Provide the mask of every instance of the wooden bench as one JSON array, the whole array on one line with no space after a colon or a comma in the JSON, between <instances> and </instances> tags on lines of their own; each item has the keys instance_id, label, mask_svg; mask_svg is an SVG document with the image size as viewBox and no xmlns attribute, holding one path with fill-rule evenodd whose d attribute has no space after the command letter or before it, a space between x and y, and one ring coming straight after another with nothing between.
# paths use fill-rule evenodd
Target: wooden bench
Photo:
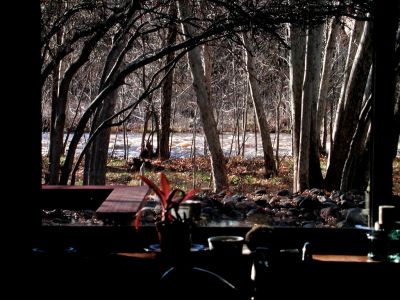
<instances>
[{"instance_id":1,"label":"wooden bench","mask_svg":"<svg viewBox=\"0 0 400 300\"><path fill-rule=\"evenodd\" d=\"M140 209L149 190L148 186L136 186L132 187L119 187L114 189L96 211L97 214L103 219L108 220L112 222L118 222L119 224L130 223L133 219L136 212Z\"/></svg>"}]
</instances>

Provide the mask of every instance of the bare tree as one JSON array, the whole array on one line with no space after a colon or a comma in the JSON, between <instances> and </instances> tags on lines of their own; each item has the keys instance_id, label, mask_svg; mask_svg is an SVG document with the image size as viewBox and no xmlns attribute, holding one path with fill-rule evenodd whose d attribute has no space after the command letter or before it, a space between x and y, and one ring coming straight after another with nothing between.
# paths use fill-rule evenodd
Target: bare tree
<instances>
[{"instance_id":1,"label":"bare tree","mask_svg":"<svg viewBox=\"0 0 400 300\"><path fill-rule=\"evenodd\" d=\"M341 110L341 114L336 116L335 127L333 142L329 156L327 173L325 180L325 185L329 190L339 188L340 184L341 176L350 145L351 140L354 134L361 108L363 97L372 60L372 22L366 22L364 28L364 32L357 51L351 71L345 93L343 95L344 99L339 101L343 103L343 111L339 105L338 110Z\"/></svg>"},{"instance_id":2,"label":"bare tree","mask_svg":"<svg viewBox=\"0 0 400 300\"><path fill-rule=\"evenodd\" d=\"M225 161L219 139L216 123L213 114L210 114L211 103L208 95L203 66L201 60L201 53L199 47L195 47L188 52L189 64L193 79L193 83L197 98L197 102L204 130L211 156L211 162L213 178L214 190L219 191L227 187L228 185L227 177L225 167ZM183 20L190 19L191 16L188 5L186 1L180 0L179 2L179 10L180 16ZM194 36L194 29L190 23L185 22L182 26L186 36L190 37Z\"/></svg>"},{"instance_id":3,"label":"bare tree","mask_svg":"<svg viewBox=\"0 0 400 300\"><path fill-rule=\"evenodd\" d=\"M341 179L340 188L343 192L352 189L366 190L368 179L368 173L369 165L368 161L369 147L367 147L370 137L371 106L371 95L369 90L369 96L362 109L355 133L352 139L348 155L343 168Z\"/></svg>"},{"instance_id":4,"label":"bare tree","mask_svg":"<svg viewBox=\"0 0 400 300\"><path fill-rule=\"evenodd\" d=\"M276 165L274 158L272 144L269 132L267 121L264 111L261 98L259 86L256 76L255 71L255 65L253 57L254 55L254 50L250 40L246 33L243 35L243 39L246 49L245 53L246 57L246 65L248 74L248 78L250 89L250 95L253 101L255 112L257 118L257 122L261 135L261 141L263 146L265 177L268 178L277 174L277 170Z\"/></svg>"},{"instance_id":5,"label":"bare tree","mask_svg":"<svg viewBox=\"0 0 400 300\"><path fill-rule=\"evenodd\" d=\"M114 67L104 84L104 88L96 95L94 99L83 113L75 129L73 138L71 140L65 161L61 171L61 176L60 183L66 184L73 168L74 158L77 146L85 130L87 124L94 112L107 96L125 83L124 81L130 74L148 64L156 62L171 52L184 51L177 54L174 60L174 64L183 57L185 51L198 44L207 41L207 39L225 32L234 26L227 18L225 23L212 24L197 35L189 37L173 45L163 46L153 49L152 47L147 53L139 54L119 69ZM137 27L142 30L136 30L135 34L130 37L130 41L134 41L143 35L147 35L151 32L157 32L161 27L155 22L145 22ZM148 85L159 85L155 78L149 81ZM108 125L103 122L101 127L110 126L111 122ZM120 55L119 60L125 59L125 55ZM155 13L152 9L144 11L150 13ZM140 13L135 20L141 20ZM159 69L153 73L159 76ZM156 16L164 16L161 12ZM148 95L149 93L142 93ZM161 10L163 7L159 7Z\"/></svg>"},{"instance_id":6,"label":"bare tree","mask_svg":"<svg viewBox=\"0 0 400 300\"><path fill-rule=\"evenodd\" d=\"M57 87L50 125L53 129L51 161L57 183L60 160L57 162L63 151L57 149L57 140L62 140L63 131L66 127L68 101L76 95L79 89L85 90L85 101L80 108L72 111L80 112L76 124L72 128L74 132L62 169L60 183L66 183L72 170L76 170L78 164L74 163L76 148L86 130L91 126L90 142L92 146L85 147L87 158L85 166L87 176L91 172L92 178L85 181L103 183L107 156L110 126L116 126L121 120L132 121L125 117L133 113L124 110L128 107L141 109L137 118L143 118L143 96L152 97L155 106L159 100L158 95L152 95L154 88L171 76L173 69L184 53L212 40L227 40L222 37L229 36L234 43L242 32L252 30L271 36L277 41L284 44L280 30L284 23L302 24L309 25L322 22L330 15L348 15L359 14L361 19L365 17L365 7L359 4L353 9L348 9L348 4L328 2L319 5L306 3L303 7L291 2L270 1L265 2L251 2L209 1L193 2L191 9L197 14L188 14L188 18L176 19L171 7L177 1L151 2L125 1L121 2L97 1L81 1L73 0L68 3L68 9L60 11L55 9L49 14L51 1L43 2L42 65L41 81L43 86ZM213 116L216 129L219 120L225 120L231 116L229 111L232 107L229 94L229 79L223 79L226 85L217 87L209 82L214 82L219 71L212 72L204 70L196 72L206 78L206 90L208 100L216 95L222 95L210 107L219 107L217 117ZM170 25L175 26L182 22L186 24L183 31L176 30L177 38L161 44L160 37L165 36L165 28ZM235 74L238 99L245 99L246 95L243 74ZM246 128L246 105L241 106L244 101L238 101L237 117L242 119L242 124L236 129ZM125 84L131 96L122 102L116 101L120 94L118 89ZM148 79L145 85L139 85L140 70L145 70ZM88 88L70 82L78 82L86 78L84 74L89 74ZM51 77L52 71L59 68L61 61L63 66L58 76ZM270 110L272 94L267 98L265 110ZM222 57L214 55L213 70ZM243 148L238 137L238 153ZM207 132L206 126L211 123L203 121L203 129ZM273 86L274 80L271 75L269 86ZM117 108L125 113L113 113ZM160 62L168 56L162 67ZM267 93L261 90L262 98ZM166 82L165 91L170 88ZM226 66L219 67L223 70L227 70ZM216 159L223 164L224 159ZM188 29L194 30L188 35ZM203 88L196 87L196 92ZM243 135L242 145L246 139ZM217 133L214 140L218 140Z\"/></svg>"},{"instance_id":7,"label":"bare tree","mask_svg":"<svg viewBox=\"0 0 400 300\"><path fill-rule=\"evenodd\" d=\"M297 184L299 189L302 190L312 187L318 187L322 185L322 176L319 161L318 142L316 128L316 118L318 95L320 78L323 29L323 25L318 25L308 29L306 57L306 71L304 77L301 112L301 123L298 166L298 171Z\"/></svg>"},{"instance_id":8,"label":"bare tree","mask_svg":"<svg viewBox=\"0 0 400 300\"><path fill-rule=\"evenodd\" d=\"M322 67L322 75L320 84L318 101L317 120L316 128L317 132L321 132L322 121L326 112L326 105L328 93L330 86L332 70L332 64L335 53L336 43L336 39L339 33L340 25L339 20L335 18L336 19L331 20L328 33L328 39L326 43L325 51L324 56Z\"/></svg>"},{"instance_id":9,"label":"bare tree","mask_svg":"<svg viewBox=\"0 0 400 300\"><path fill-rule=\"evenodd\" d=\"M159 158L164 161L170 157L169 140L170 142L171 110L174 70L172 69L169 73L164 82L162 88L161 120L161 130L160 139ZM177 27L175 22L169 22L167 29L167 38L166 38L168 45L173 45L175 42L177 34ZM172 1L170 5L170 9L169 13L174 20L177 16L177 11L176 2ZM170 52L166 57L166 65L169 65L173 61L174 57L174 52Z\"/></svg>"},{"instance_id":10,"label":"bare tree","mask_svg":"<svg viewBox=\"0 0 400 300\"><path fill-rule=\"evenodd\" d=\"M290 89L291 99L292 121L292 150L294 170L294 178L298 178L299 174L298 163L299 157L301 118L301 109L302 89L304 74L305 63L306 33L303 27L294 25L290 25L290 38L291 44L289 60L290 70ZM297 180L293 180L293 191L300 191Z\"/></svg>"},{"instance_id":11,"label":"bare tree","mask_svg":"<svg viewBox=\"0 0 400 300\"><path fill-rule=\"evenodd\" d=\"M118 13L113 13L100 20L94 17L95 21L87 27L80 24L82 29L78 29L70 38L64 38L62 45L56 45L55 54L53 59L49 59L49 63L43 66L42 73L42 80L44 81L48 75L49 70L51 66L60 66L61 60L69 53L73 52L69 43L76 42L84 37L87 38L81 42L82 46L74 53L74 57L69 65L62 74L60 73L55 77L53 77L53 85L58 85L58 89L52 102L52 118L50 144L50 162L49 171L50 183L55 184L59 183L60 163L61 157L63 153L63 137L65 125L68 97L71 81L84 64L88 61L91 54L105 34L118 22L122 20L125 16L133 11L136 8L128 3L121 7ZM93 8L92 4L88 6L79 4L67 9L61 17L55 21L53 26L47 31L43 33L43 57L46 57L46 53L52 53L49 49L51 44L51 39L53 35L59 36L60 31L68 19L77 14L82 13L80 22L84 22L87 17L86 9ZM55 82L59 80L59 83Z\"/></svg>"}]
</instances>

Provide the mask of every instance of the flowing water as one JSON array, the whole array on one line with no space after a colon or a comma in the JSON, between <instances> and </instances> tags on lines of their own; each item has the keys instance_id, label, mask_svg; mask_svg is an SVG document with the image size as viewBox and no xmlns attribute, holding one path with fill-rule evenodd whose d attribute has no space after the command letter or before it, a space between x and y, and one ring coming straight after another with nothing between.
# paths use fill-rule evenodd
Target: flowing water
<instances>
[{"instance_id":1,"label":"flowing water","mask_svg":"<svg viewBox=\"0 0 400 300\"><path fill-rule=\"evenodd\" d=\"M192 150L193 133L174 133L172 137L171 154L171 158L182 158L189 157ZM255 133L246 133L244 148L245 157L250 158L263 155L260 134L255 137ZM235 156L238 152L238 148L237 137L233 138L232 133L225 133L220 135L220 142L226 156L230 155ZM123 135L121 134L111 134L109 149L109 155L118 158L124 158L124 148ZM142 133L128 133L128 141L127 146L129 158L138 157L140 153ZM291 155L291 134L281 133L279 144L279 156ZM195 143L196 155L204 155L204 135L197 132ZM49 133L42 133L42 154L47 155L49 148ZM88 138L88 134L85 134L82 138L77 150L77 155L81 152ZM274 151L276 151L276 135L271 133L271 139ZM240 138L239 147L242 147L243 143L242 135ZM153 144L156 149L157 140L154 136ZM69 140L73 137L70 134ZM256 140L257 138L257 148L256 145Z\"/></svg>"}]
</instances>

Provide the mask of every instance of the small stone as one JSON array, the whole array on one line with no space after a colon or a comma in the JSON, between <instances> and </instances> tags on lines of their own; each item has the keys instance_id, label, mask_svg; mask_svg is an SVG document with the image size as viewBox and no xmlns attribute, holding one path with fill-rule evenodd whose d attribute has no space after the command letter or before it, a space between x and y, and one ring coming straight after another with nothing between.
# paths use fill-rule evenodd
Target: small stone
<instances>
[{"instance_id":1,"label":"small stone","mask_svg":"<svg viewBox=\"0 0 400 300\"><path fill-rule=\"evenodd\" d=\"M279 196L288 196L290 195L290 191L287 189L282 189L284 190L280 190L277 194Z\"/></svg>"},{"instance_id":2,"label":"small stone","mask_svg":"<svg viewBox=\"0 0 400 300\"><path fill-rule=\"evenodd\" d=\"M259 189L255 191L255 195L263 195L267 194L267 190L265 189Z\"/></svg>"}]
</instances>

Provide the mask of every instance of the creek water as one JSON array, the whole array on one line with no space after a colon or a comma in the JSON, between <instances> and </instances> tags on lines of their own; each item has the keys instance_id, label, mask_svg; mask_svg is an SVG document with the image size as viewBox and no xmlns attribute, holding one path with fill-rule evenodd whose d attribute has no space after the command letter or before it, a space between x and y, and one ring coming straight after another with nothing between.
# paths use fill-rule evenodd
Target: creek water
<instances>
[{"instance_id":1,"label":"creek water","mask_svg":"<svg viewBox=\"0 0 400 300\"><path fill-rule=\"evenodd\" d=\"M238 148L244 145L245 158L251 158L263 155L262 151L262 147L260 134L256 134L247 132L244 143L241 135L238 147L237 136L233 137L233 133L228 133L220 134L220 143L226 156L230 155L235 156L238 152ZM189 157L192 150L193 140L193 133L173 133L171 147L171 158L182 158ZM114 134L111 134L109 146L109 155L118 158L124 158L124 147L123 134ZM128 157L130 158L139 156L141 149L141 145L142 133L128 133L127 138ZM291 135L286 133L281 133L279 137L279 156L291 155ZM204 155L204 135L197 132L195 142L196 155ZM42 154L47 155L49 148L49 133L45 132L42 135ZM88 134L84 134L78 146L76 155L81 152L88 139ZM271 139L274 151L276 151L276 142L277 138L275 134L271 134ZM151 141L156 149L157 140L154 135L154 139ZM70 135L68 140L70 141L73 135Z\"/></svg>"}]
</instances>

